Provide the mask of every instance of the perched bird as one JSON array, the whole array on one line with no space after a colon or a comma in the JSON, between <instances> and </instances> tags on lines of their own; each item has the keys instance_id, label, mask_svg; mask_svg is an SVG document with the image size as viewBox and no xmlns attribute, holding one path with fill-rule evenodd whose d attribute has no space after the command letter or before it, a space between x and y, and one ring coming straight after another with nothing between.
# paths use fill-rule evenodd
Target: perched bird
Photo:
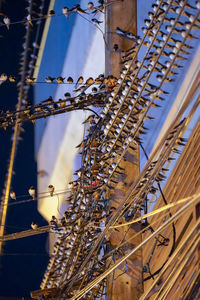
<instances>
[{"instance_id":1,"label":"perched bird","mask_svg":"<svg viewBox=\"0 0 200 300\"><path fill-rule=\"evenodd\" d=\"M65 6L64 8L63 6L62 12L65 16L67 19L69 15L69 8Z\"/></svg>"},{"instance_id":2,"label":"perched bird","mask_svg":"<svg viewBox=\"0 0 200 300\"><path fill-rule=\"evenodd\" d=\"M87 85L91 85L94 84L94 79L91 77L89 77L86 82L85 84Z\"/></svg>"},{"instance_id":3,"label":"perched bird","mask_svg":"<svg viewBox=\"0 0 200 300\"><path fill-rule=\"evenodd\" d=\"M68 77L67 82L71 84L73 83L73 78L72 77Z\"/></svg>"},{"instance_id":4,"label":"perched bird","mask_svg":"<svg viewBox=\"0 0 200 300\"><path fill-rule=\"evenodd\" d=\"M95 18L92 18L91 21L95 24L99 25L100 24L104 22L102 21L100 21Z\"/></svg>"},{"instance_id":5,"label":"perched bird","mask_svg":"<svg viewBox=\"0 0 200 300\"><path fill-rule=\"evenodd\" d=\"M0 76L0 85L4 83L7 79L8 78L6 74L4 73L3 72Z\"/></svg>"},{"instance_id":6,"label":"perched bird","mask_svg":"<svg viewBox=\"0 0 200 300\"><path fill-rule=\"evenodd\" d=\"M26 18L28 22L31 26L33 26L32 21L31 15L29 13Z\"/></svg>"},{"instance_id":7,"label":"perched bird","mask_svg":"<svg viewBox=\"0 0 200 300\"><path fill-rule=\"evenodd\" d=\"M50 97L47 99L42 101L42 104L49 105L53 103L54 102L52 96L48 96Z\"/></svg>"},{"instance_id":8,"label":"perched bird","mask_svg":"<svg viewBox=\"0 0 200 300\"><path fill-rule=\"evenodd\" d=\"M77 4L71 8L70 11L72 12L76 12L82 14L88 14L85 9L84 11L80 6L81 5Z\"/></svg>"},{"instance_id":9,"label":"perched bird","mask_svg":"<svg viewBox=\"0 0 200 300\"><path fill-rule=\"evenodd\" d=\"M10 24L10 20L6 15L3 19L3 21L9 31Z\"/></svg>"},{"instance_id":10,"label":"perched bird","mask_svg":"<svg viewBox=\"0 0 200 300\"><path fill-rule=\"evenodd\" d=\"M55 11L54 10L50 10L49 12L49 16L54 16L55 15Z\"/></svg>"},{"instance_id":11,"label":"perched bird","mask_svg":"<svg viewBox=\"0 0 200 300\"><path fill-rule=\"evenodd\" d=\"M26 83L30 83L30 84L35 82L36 78L31 77L33 76L28 76L26 79Z\"/></svg>"},{"instance_id":12,"label":"perched bird","mask_svg":"<svg viewBox=\"0 0 200 300\"><path fill-rule=\"evenodd\" d=\"M121 29L118 27L117 27L115 31L117 34L123 37L133 40L133 41L137 42L138 37L136 36L132 33L128 31L125 31Z\"/></svg>"},{"instance_id":13,"label":"perched bird","mask_svg":"<svg viewBox=\"0 0 200 300\"><path fill-rule=\"evenodd\" d=\"M60 76L59 77L58 76L56 80L57 82L58 83L63 83L65 79L66 78L64 78Z\"/></svg>"},{"instance_id":14,"label":"perched bird","mask_svg":"<svg viewBox=\"0 0 200 300\"><path fill-rule=\"evenodd\" d=\"M15 82L16 81L16 77L11 75L10 75L8 79L9 79L10 82Z\"/></svg>"},{"instance_id":15,"label":"perched bird","mask_svg":"<svg viewBox=\"0 0 200 300\"><path fill-rule=\"evenodd\" d=\"M89 116L88 117L84 122L81 123L83 124L90 123L91 125L91 123L94 119L95 115L94 114Z\"/></svg>"},{"instance_id":16,"label":"perched bird","mask_svg":"<svg viewBox=\"0 0 200 300\"><path fill-rule=\"evenodd\" d=\"M54 83L52 82L56 79L55 78L48 76L45 78L45 81L48 83Z\"/></svg>"},{"instance_id":17,"label":"perched bird","mask_svg":"<svg viewBox=\"0 0 200 300\"><path fill-rule=\"evenodd\" d=\"M94 9L94 3L92 2L88 2L88 10L91 11Z\"/></svg>"},{"instance_id":18,"label":"perched bird","mask_svg":"<svg viewBox=\"0 0 200 300\"><path fill-rule=\"evenodd\" d=\"M51 198L53 196L54 192L55 189L53 185L49 185L48 187L50 194Z\"/></svg>"},{"instance_id":19,"label":"perched bird","mask_svg":"<svg viewBox=\"0 0 200 300\"><path fill-rule=\"evenodd\" d=\"M16 195L14 191L12 190L10 193L10 197L14 200L16 200Z\"/></svg>"},{"instance_id":20,"label":"perched bird","mask_svg":"<svg viewBox=\"0 0 200 300\"><path fill-rule=\"evenodd\" d=\"M83 76L80 76L77 81L75 85L75 89L76 89L78 85L83 83L84 79Z\"/></svg>"},{"instance_id":21,"label":"perched bird","mask_svg":"<svg viewBox=\"0 0 200 300\"><path fill-rule=\"evenodd\" d=\"M28 191L30 196L34 199L32 200L35 200L35 188L32 186L31 186Z\"/></svg>"},{"instance_id":22,"label":"perched bird","mask_svg":"<svg viewBox=\"0 0 200 300\"><path fill-rule=\"evenodd\" d=\"M35 42L33 42L32 45L34 48L39 49L41 47Z\"/></svg>"},{"instance_id":23,"label":"perched bird","mask_svg":"<svg viewBox=\"0 0 200 300\"><path fill-rule=\"evenodd\" d=\"M71 98L71 94L68 92L67 92L64 94L65 98Z\"/></svg>"},{"instance_id":24,"label":"perched bird","mask_svg":"<svg viewBox=\"0 0 200 300\"><path fill-rule=\"evenodd\" d=\"M31 223L31 227L34 231L35 230L38 228L38 225L34 222Z\"/></svg>"}]
</instances>

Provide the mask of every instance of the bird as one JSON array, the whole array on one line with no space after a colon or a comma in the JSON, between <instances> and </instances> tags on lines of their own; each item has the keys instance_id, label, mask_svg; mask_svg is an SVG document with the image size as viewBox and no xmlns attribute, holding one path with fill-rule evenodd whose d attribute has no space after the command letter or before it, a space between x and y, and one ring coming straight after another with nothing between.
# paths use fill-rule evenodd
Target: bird
<instances>
[{"instance_id":1,"label":"bird","mask_svg":"<svg viewBox=\"0 0 200 300\"><path fill-rule=\"evenodd\" d=\"M41 47L35 42L33 42L32 45L34 48L39 49Z\"/></svg>"},{"instance_id":2,"label":"bird","mask_svg":"<svg viewBox=\"0 0 200 300\"><path fill-rule=\"evenodd\" d=\"M38 228L38 225L34 222L31 223L31 227L34 231L35 230Z\"/></svg>"},{"instance_id":3,"label":"bird","mask_svg":"<svg viewBox=\"0 0 200 300\"><path fill-rule=\"evenodd\" d=\"M36 79L36 78L31 77L33 76L28 76L26 79L26 83L34 83Z\"/></svg>"},{"instance_id":4,"label":"bird","mask_svg":"<svg viewBox=\"0 0 200 300\"><path fill-rule=\"evenodd\" d=\"M64 94L65 98L70 98L71 96L72 95L68 92L67 92Z\"/></svg>"},{"instance_id":5,"label":"bird","mask_svg":"<svg viewBox=\"0 0 200 300\"><path fill-rule=\"evenodd\" d=\"M49 12L49 16L54 16L55 15L55 11L54 10L50 10Z\"/></svg>"},{"instance_id":6,"label":"bird","mask_svg":"<svg viewBox=\"0 0 200 300\"><path fill-rule=\"evenodd\" d=\"M73 83L73 78L72 77L68 77L67 82L71 84Z\"/></svg>"},{"instance_id":7,"label":"bird","mask_svg":"<svg viewBox=\"0 0 200 300\"><path fill-rule=\"evenodd\" d=\"M83 76L80 76L77 80L76 84L75 85L75 89L76 89L78 85L83 83L84 79Z\"/></svg>"},{"instance_id":8,"label":"bird","mask_svg":"<svg viewBox=\"0 0 200 300\"><path fill-rule=\"evenodd\" d=\"M95 24L99 25L100 24L104 22L102 21L100 21L95 18L92 18L91 21Z\"/></svg>"},{"instance_id":9,"label":"bird","mask_svg":"<svg viewBox=\"0 0 200 300\"><path fill-rule=\"evenodd\" d=\"M89 116L88 117L84 122L81 123L83 124L90 123L91 125L91 123L94 119L95 115L93 114Z\"/></svg>"},{"instance_id":10,"label":"bird","mask_svg":"<svg viewBox=\"0 0 200 300\"><path fill-rule=\"evenodd\" d=\"M53 185L50 184L48 187L50 194L51 198L53 196L54 192L55 189Z\"/></svg>"},{"instance_id":11,"label":"bird","mask_svg":"<svg viewBox=\"0 0 200 300\"><path fill-rule=\"evenodd\" d=\"M50 76L47 76L45 79L46 82L49 83L54 83L52 82L56 79Z\"/></svg>"},{"instance_id":12,"label":"bird","mask_svg":"<svg viewBox=\"0 0 200 300\"><path fill-rule=\"evenodd\" d=\"M86 11L81 8L79 4L78 4L74 6L70 9L71 12L75 12L83 14L88 14Z\"/></svg>"},{"instance_id":13,"label":"bird","mask_svg":"<svg viewBox=\"0 0 200 300\"><path fill-rule=\"evenodd\" d=\"M26 18L28 22L31 26L33 26L32 21L31 15L29 13Z\"/></svg>"},{"instance_id":14,"label":"bird","mask_svg":"<svg viewBox=\"0 0 200 300\"><path fill-rule=\"evenodd\" d=\"M10 193L10 197L14 200L16 200L16 195L14 191L12 190Z\"/></svg>"},{"instance_id":15,"label":"bird","mask_svg":"<svg viewBox=\"0 0 200 300\"><path fill-rule=\"evenodd\" d=\"M0 85L4 83L7 79L8 78L6 74L4 73L3 72L0 76Z\"/></svg>"},{"instance_id":16,"label":"bird","mask_svg":"<svg viewBox=\"0 0 200 300\"><path fill-rule=\"evenodd\" d=\"M94 9L94 3L92 2L88 2L88 10L91 11Z\"/></svg>"},{"instance_id":17,"label":"bird","mask_svg":"<svg viewBox=\"0 0 200 300\"><path fill-rule=\"evenodd\" d=\"M35 188L32 186L31 186L28 191L30 196L34 199L32 200L35 200Z\"/></svg>"},{"instance_id":18,"label":"bird","mask_svg":"<svg viewBox=\"0 0 200 300\"><path fill-rule=\"evenodd\" d=\"M65 79L66 78L64 78L60 76L59 77L58 76L56 80L57 82L58 83L63 83Z\"/></svg>"},{"instance_id":19,"label":"bird","mask_svg":"<svg viewBox=\"0 0 200 300\"><path fill-rule=\"evenodd\" d=\"M65 16L67 19L69 15L69 11L70 11L68 7L64 6L66 7L63 7L62 12Z\"/></svg>"},{"instance_id":20,"label":"bird","mask_svg":"<svg viewBox=\"0 0 200 300\"><path fill-rule=\"evenodd\" d=\"M10 75L8 79L10 82L16 82L16 77L12 75Z\"/></svg>"},{"instance_id":21,"label":"bird","mask_svg":"<svg viewBox=\"0 0 200 300\"><path fill-rule=\"evenodd\" d=\"M49 105L53 103L54 102L52 96L48 96L50 97L47 99L42 101L42 104Z\"/></svg>"},{"instance_id":22,"label":"bird","mask_svg":"<svg viewBox=\"0 0 200 300\"><path fill-rule=\"evenodd\" d=\"M6 15L3 19L3 21L9 31L10 24L10 20Z\"/></svg>"},{"instance_id":23,"label":"bird","mask_svg":"<svg viewBox=\"0 0 200 300\"><path fill-rule=\"evenodd\" d=\"M94 84L94 79L91 77L89 77L86 82L85 84L87 85L91 85Z\"/></svg>"}]
</instances>

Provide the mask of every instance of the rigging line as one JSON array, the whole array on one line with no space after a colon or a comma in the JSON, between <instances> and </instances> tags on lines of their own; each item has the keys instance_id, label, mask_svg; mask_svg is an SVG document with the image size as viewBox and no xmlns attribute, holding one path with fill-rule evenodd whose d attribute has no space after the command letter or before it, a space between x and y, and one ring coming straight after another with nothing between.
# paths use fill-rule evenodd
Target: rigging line
<instances>
[{"instance_id":1,"label":"rigging line","mask_svg":"<svg viewBox=\"0 0 200 300\"><path fill-rule=\"evenodd\" d=\"M191 237L191 236L198 227L199 227L200 223L200 218L195 225L192 227L190 231L187 235L182 241L180 244L175 250L173 254L169 259L167 263L164 267L160 273L156 278L155 280L151 285L145 292L141 297L139 300L145 299L145 298L153 288L156 284L167 269L170 265L175 257L176 257L183 247L185 247L186 243L188 243L188 241Z\"/></svg>"},{"instance_id":2,"label":"rigging line","mask_svg":"<svg viewBox=\"0 0 200 300\"><path fill-rule=\"evenodd\" d=\"M93 286L97 284L101 281L106 277L122 263L127 259L130 257L141 248L149 241L153 238L164 229L190 209L199 201L199 196L197 196L189 202L187 203L171 217L166 221L153 233L132 250L121 259L116 262L110 269L105 271L104 273L99 276L94 280L78 293L73 297L69 299L72 300L77 300L81 298L84 294L91 290Z\"/></svg>"},{"instance_id":3,"label":"rigging line","mask_svg":"<svg viewBox=\"0 0 200 300\"><path fill-rule=\"evenodd\" d=\"M51 196L46 195L46 196L35 198L34 199L30 198L25 200L20 200L22 201L18 200L19 201L14 200L12 200L16 202L7 203L9 204L6 206L11 206L20 204L32 202L37 201L41 199L43 199L47 198L51 199ZM65 194L67 192L59 192L61 193L56 193L59 195ZM0 205L3 207L5 204ZM67 202L67 199L66 200Z\"/></svg>"},{"instance_id":4,"label":"rigging line","mask_svg":"<svg viewBox=\"0 0 200 300\"><path fill-rule=\"evenodd\" d=\"M5 204L1 212L0 219L0 225L4 225L6 221L7 210L7 206L9 199L10 190L12 178L14 163L15 158L16 154L17 145L17 141L19 125L16 121L16 123L14 127L13 142L12 142L10 158L9 162L7 178L6 183L6 188L5 195L3 200L3 204ZM30 24L28 23L25 40L25 46L24 61L22 69L22 81L24 81L26 68L28 52L28 48L30 40ZM24 85L22 84L19 91L18 98L17 109L20 109L21 107L22 100L23 90ZM0 227L0 236L3 237L4 233L4 227ZM32 11L33 1L30 1L29 8L29 12L31 13ZM0 254L2 251L2 242L0 242ZM18 121L18 117L17 115L17 119Z\"/></svg>"},{"instance_id":5,"label":"rigging line","mask_svg":"<svg viewBox=\"0 0 200 300\"><path fill-rule=\"evenodd\" d=\"M149 213L145 214L144 215L133 220L132 221L117 225L113 225L108 228L112 229L122 227L136 223L151 216L155 215L169 209L174 207L178 205L180 205L187 201L192 199L196 196L200 196L200 193L196 194L194 194L191 196L184 198L181 199L175 202L171 203L170 203L155 210ZM92 225L89 227L96 228L106 228L105 226L103 227Z\"/></svg>"},{"instance_id":6,"label":"rigging line","mask_svg":"<svg viewBox=\"0 0 200 300\"><path fill-rule=\"evenodd\" d=\"M173 241L171 249L169 254L167 258L161 267L152 274L142 280L146 281L153 278L155 275L159 273L167 262L169 258L173 253L175 249L176 243L176 230L175 225L172 221L173 237ZM160 184L161 183L157 182L158 187L164 203L166 205L168 205L168 203L165 197ZM140 145L148 161L149 158L141 142ZM152 259L153 254L155 251L156 247L154 247L151 256ZM172 217L172 215L170 211L169 212L169 216ZM157 241L157 239L155 243L156 245ZM150 266L149 269L150 271Z\"/></svg>"},{"instance_id":7,"label":"rigging line","mask_svg":"<svg viewBox=\"0 0 200 300\"><path fill-rule=\"evenodd\" d=\"M79 15L84 19L86 20L98 29L102 34L105 45L107 49L108 50L109 50L109 46L108 45L104 34L101 28L85 17L79 13L77 14Z\"/></svg>"}]
</instances>

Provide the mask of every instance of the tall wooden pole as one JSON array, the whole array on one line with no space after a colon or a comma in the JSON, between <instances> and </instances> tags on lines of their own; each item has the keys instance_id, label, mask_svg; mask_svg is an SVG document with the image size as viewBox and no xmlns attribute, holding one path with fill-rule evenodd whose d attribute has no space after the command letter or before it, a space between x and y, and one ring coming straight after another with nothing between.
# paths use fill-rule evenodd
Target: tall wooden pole
<instances>
[{"instance_id":1,"label":"tall wooden pole","mask_svg":"<svg viewBox=\"0 0 200 300\"><path fill-rule=\"evenodd\" d=\"M117 27L123 30L129 31L136 35L137 35L137 0L109 1L108 2L106 17L106 38L109 49L106 49L106 73L114 75L118 78L122 69L121 58L121 52L130 48L134 45L133 41L124 38L115 33ZM112 300L120 300L124 299L129 300L135 300L139 298L143 291L142 276L142 252L139 251L112 274L108 277L107 284L107 299ZM139 148L136 151L128 150L124 157L124 159L119 165L125 170L123 174L118 176L114 191L108 191L108 192L112 202L112 206L117 207L120 203L131 185L137 178L139 174ZM124 227L118 231L112 233L109 239L112 247L116 247L123 239L126 240L140 230L139 225L135 225L130 228ZM126 248L122 249L123 253L128 253L128 251L141 242L141 235L126 246ZM118 258L116 253L108 262L108 264L113 263ZM114 45L119 47L117 51L113 50ZM121 222L125 221L123 218Z\"/></svg>"}]
</instances>

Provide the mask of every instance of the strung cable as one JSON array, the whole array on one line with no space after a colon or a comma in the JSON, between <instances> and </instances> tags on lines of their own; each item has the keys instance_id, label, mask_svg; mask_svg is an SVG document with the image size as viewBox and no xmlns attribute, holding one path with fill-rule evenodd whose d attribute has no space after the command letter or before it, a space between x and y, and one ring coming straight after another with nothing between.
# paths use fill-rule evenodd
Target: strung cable
<instances>
[{"instance_id":1,"label":"strung cable","mask_svg":"<svg viewBox=\"0 0 200 300\"><path fill-rule=\"evenodd\" d=\"M146 281L150 279L154 278L154 276L158 274L160 272L167 262L169 258L173 253L175 249L176 243L176 231L174 223L172 221L173 237L173 241L171 249L169 254L167 258L159 269L157 269L154 273L149 276L145 278L144 277L144 281ZM168 205L168 203L164 195L161 187L159 182L157 182L158 187L160 191L163 201L166 204L164 205ZM141 142L140 144L141 148L143 151L148 161L149 158ZM151 258L153 254L156 248L157 247L154 247L153 252L151 256ZM169 212L169 216L172 217L172 215L170 211ZM154 242L157 243L157 242L158 241ZM150 268L149 269L150 271Z\"/></svg>"}]
</instances>

